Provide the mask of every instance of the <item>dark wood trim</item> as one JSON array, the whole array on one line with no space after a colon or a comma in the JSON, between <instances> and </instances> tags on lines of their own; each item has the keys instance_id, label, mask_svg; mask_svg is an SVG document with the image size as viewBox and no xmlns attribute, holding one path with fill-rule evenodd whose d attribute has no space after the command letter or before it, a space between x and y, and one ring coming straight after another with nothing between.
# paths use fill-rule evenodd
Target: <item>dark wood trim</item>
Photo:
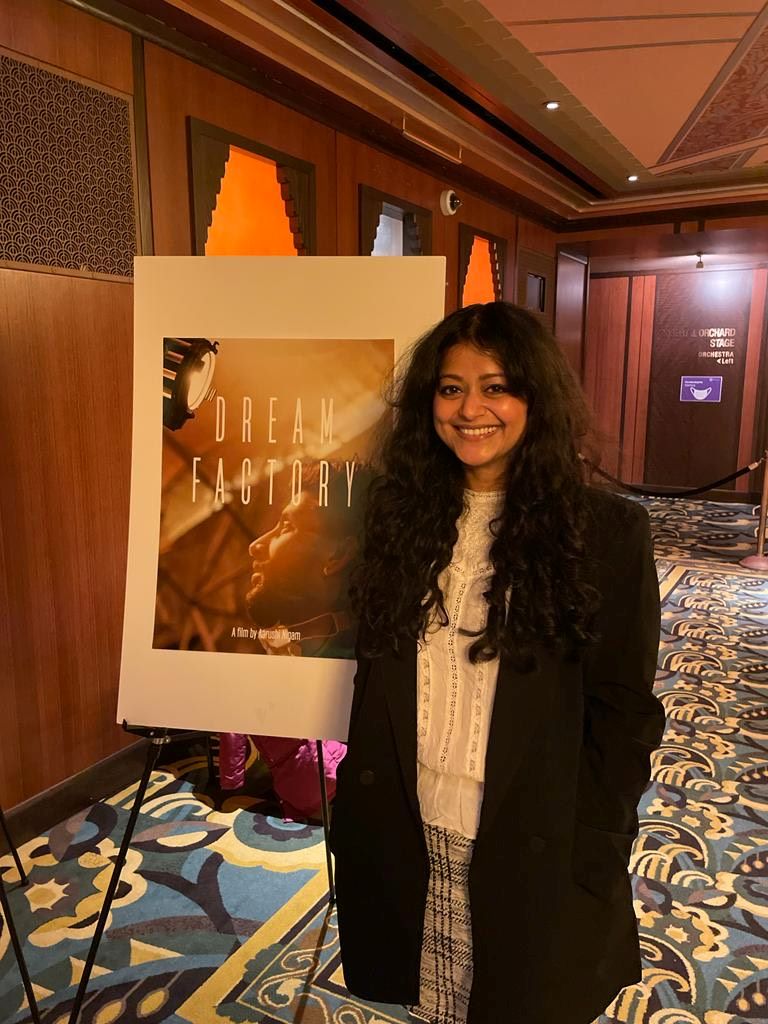
<instances>
[{"instance_id":1,"label":"dark wood trim","mask_svg":"<svg viewBox=\"0 0 768 1024\"><path fill-rule=\"evenodd\" d=\"M315 166L311 163L220 127L189 116L188 129L192 199L193 252L197 255L204 255L207 229L201 207L197 199L196 173L199 173L198 164L201 143L204 138L210 138L226 145L239 148L274 161L277 165L291 168L306 178L309 198L306 222L301 225L305 251L309 255L316 254L316 195Z\"/></svg>"},{"instance_id":2,"label":"dark wood trim","mask_svg":"<svg viewBox=\"0 0 768 1024\"><path fill-rule=\"evenodd\" d=\"M762 329L762 338L760 358L760 368L755 404L755 419L754 436L756 443L757 454L764 452L768 447L768 375L764 369L768 364L768 298L766 298L766 309ZM768 464L764 468L764 472L768 472ZM761 495L755 500L759 503ZM759 477L760 483L762 483L762 476Z\"/></svg>"},{"instance_id":3,"label":"dark wood trim","mask_svg":"<svg viewBox=\"0 0 768 1024\"><path fill-rule=\"evenodd\" d=\"M122 749L106 758L6 811L7 820L15 843L19 845L47 831L55 825L88 806L111 795L139 779L146 759L146 741L142 740Z\"/></svg>"},{"instance_id":4,"label":"dark wood trim","mask_svg":"<svg viewBox=\"0 0 768 1024\"><path fill-rule=\"evenodd\" d=\"M624 441L626 425L626 421L628 386L628 377L630 357L630 342L633 300L635 291L633 278L629 278L628 282L627 303L627 313L625 325L623 366L622 373L621 413L620 417L618 436L618 469L622 470L625 459Z\"/></svg>"},{"instance_id":5,"label":"dark wood trim","mask_svg":"<svg viewBox=\"0 0 768 1024\"><path fill-rule=\"evenodd\" d=\"M531 310L541 317L550 332L554 332L554 320L556 281L556 256L552 256L522 247L518 247L517 258L517 303L524 306L526 278L529 273L543 277L545 290L544 305L544 311Z\"/></svg>"},{"instance_id":6,"label":"dark wood trim","mask_svg":"<svg viewBox=\"0 0 768 1024\"><path fill-rule=\"evenodd\" d=\"M364 207L368 202L379 203L386 203L399 208L405 213L413 214L419 229L422 247L421 255L432 255L432 215L431 211L408 200L382 191L373 187L361 183L358 190L359 202L359 215L358 222L360 226L358 242L359 255L370 255L370 252L362 251L368 241L362 237L365 222Z\"/></svg>"},{"instance_id":7,"label":"dark wood trim","mask_svg":"<svg viewBox=\"0 0 768 1024\"><path fill-rule=\"evenodd\" d=\"M747 337L743 379L738 450L738 461L740 465L746 463L759 456L760 450L756 448L757 403L759 396L759 386L762 375L761 365L765 332L768 282L768 274L755 270L752 275L752 284L747 329ZM749 482L748 478L741 478L735 482L735 490L746 490Z\"/></svg>"},{"instance_id":8,"label":"dark wood trim","mask_svg":"<svg viewBox=\"0 0 768 1024\"><path fill-rule=\"evenodd\" d=\"M591 273L591 277L596 279L620 277L633 278L637 277L658 276L667 274L710 273L720 273L734 271L764 269L768 268L768 262L762 261L746 264L733 266L725 265L717 265L704 270L698 270L694 268L669 270L659 269L635 270L623 270Z\"/></svg>"},{"instance_id":9,"label":"dark wood trim","mask_svg":"<svg viewBox=\"0 0 768 1024\"><path fill-rule=\"evenodd\" d=\"M137 197L140 244L140 254L145 255L154 255L154 248L152 213L151 188L149 168L149 154L144 53L144 39L132 34L134 130L134 140L136 164Z\"/></svg>"},{"instance_id":10,"label":"dark wood trim","mask_svg":"<svg viewBox=\"0 0 768 1024\"><path fill-rule=\"evenodd\" d=\"M496 131L518 150L574 184L588 195L598 198L604 198L614 194L608 185L525 122L484 93L453 69L447 70L444 63L419 41L407 36L382 20L376 6L335 0L297 0L297 6L303 6L316 14L319 10L330 16L333 26L343 26L350 31L356 48L366 50L383 63L387 63L401 73L404 69L416 76L419 85L438 92L442 98L448 98L462 110Z\"/></svg>"},{"instance_id":11,"label":"dark wood trim","mask_svg":"<svg viewBox=\"0 0 768 1024\"><path fill-rule=\"evenodd\" d=\"M464 165L453 164L404 138L399 129L242 43L161 0L62 0L68 4L104 20L259 93L325 125L410 163L429 173L452 182L456 188L465 188L508 211L530 219L556 232L567 234L598 230L673 223L675 219L697 220L765 216L765 204L762 200L690 207L678 207L627 214L612 214L567 218L523 196L492 178ZM313 5L315 0L300 0Z\"/></svg>"},{"instance_id":12,"label":"dark wood trim","mask_svg":"<svg viewBox=\"0 0 768 1024\"><path fill-rule=\"evenodd\" d=\"M384 49L360 36L318 5L317 0L291 0L294 7L310 12L319 23L327 22L339 36L352 40L359 51L376 57L377 62L386 68L397 71L399 75L411 84L418 82L421 91L429 95L439 96L443 104L453 112L460 111L467 118L468 111L451 101L444 93L431 86L436 72L465 96L481 104L484 109L524 136L526 141L547 150L562 166L568 167L584 180L591 183L601 194L612 195L618 194L606 181L501 102L493 94L482 89L476 81L463 75L457 68L447 65L444 59L422 40L405 31L398 22L389 20L386 6L373 0L341 0L342 6L356 14L386 38ZM389 55L393 41L428 69L426 76L418 76ZM468 119L478 127L484 123L470 115Z\"/></svg>"},{"instance_id":13,"label":"dark wood trim","mask_svg":"<svg viewBox=\"0 0 768 1024\"><path fill-rule=\"evenodd\" d=\"M456 165L404 138L400 129L316 84L233 38L158 0L129 0L130 6L117 0L62 0L70 5L113 24L200 66L212 71L337 131L407 162L439 178L450 180L457 189L464 188L510 212L527 217L554 231L561 230L566 222L562 217L495 180L464 165Z\"/></svg>"},{"instance_id":14,"label":"dark wood trim","mask_svg":"<svg viewBox=\"0 0 768 1024\"><path fill-rule=\"evenodd\" d=\"M590 231L612 229L619 229L634 226L648 226L662 224L674 224L676 220L705 222L709 220L754 217L766 217L766 204L764 199L754 201L682 207L672 207L664 209L643 212L597 216L565 220L563 227L559 229L561 234L577 234Z\"/></svg>"},{"instance_id":15,"label":"dark wood trim","mask_svg":"<svg viewBox=\"0 0 768 1024\"><path fill-rule=\"evenodd\" d=\"M491 246L491 259L494 260L494 247L497 272L493 274L494 290L498 301L502 301L505 293L507 250L507 240L503 237L475 227L465 222L459 222L459 229L458 292L458 303L462 305L463 291L469 266L474 238L478 236L487 240Z\"/></svg>"}]
</instances>

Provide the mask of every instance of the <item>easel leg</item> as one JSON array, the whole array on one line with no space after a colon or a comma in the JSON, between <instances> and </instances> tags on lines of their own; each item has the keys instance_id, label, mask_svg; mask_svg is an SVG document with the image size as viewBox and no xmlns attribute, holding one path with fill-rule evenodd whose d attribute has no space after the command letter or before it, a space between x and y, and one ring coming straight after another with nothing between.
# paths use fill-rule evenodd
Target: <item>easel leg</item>
<instances>
[{"instance_id":1,"label":"easel leg","mask_svg":"<svg viewBox=\"0 0 768 1024\"><path fill-rule=\"evenodd\" d=\"M0 903L6 927L7 927L20 972L30 1011L34 1024L40 1024L39 1013L30 978L16 929L14 924L4 883L0 875Z\"/></svg>"},{"instance_id":2,"label":"easel leg","mask_svg":"<svg viewBox=\"0 0 768 1024\"><path fill-rule=\"evenodd\" d=\"M28 879L24 871L16 848L11 836L2 807L0 807L0 825L20 876L21 884L25 886L28 884Z\"/></svg>"},{"instance_id":3,"label":"easel leg","mask_svg":"<svg viewBox=\"0 0 768 1024\"><path fill-rule=\"evenodd\" d=\"M76 1024L78 1019L98 949L109 915L112 903L126 859L138 816L161 745L171 741L166 734L151 737L147 752L146 762L119 851L105 896L104 901L84 967L69 1019L69 1024Z\"/></svg>"},{"instance_id":4,"label":"easel leg","mask_svg":"<svg viewBox=\"0 0 768 1024\"><path fill-rule=\"evenodd\" d=\"M207 751L208 783L209 786L217 784L219 780L216 770L213 753L213 733L208 733L206 743ZM220 745L220 738L218 742Z\"/></svg>"},{"instance_id":5,"label":"easel leg","mask_svg":"<svg viewBox=\"0 0 768 1024\"><path fill-rule=\"evenodd\" d=\"M329 830L330 820L324 764L323 745L321 740L316 741L317 750L323 826L324 830L329 890L329 903L332 907L335 902L335 891L332 856L329 843Z\"/></svg>"}]
</instances>

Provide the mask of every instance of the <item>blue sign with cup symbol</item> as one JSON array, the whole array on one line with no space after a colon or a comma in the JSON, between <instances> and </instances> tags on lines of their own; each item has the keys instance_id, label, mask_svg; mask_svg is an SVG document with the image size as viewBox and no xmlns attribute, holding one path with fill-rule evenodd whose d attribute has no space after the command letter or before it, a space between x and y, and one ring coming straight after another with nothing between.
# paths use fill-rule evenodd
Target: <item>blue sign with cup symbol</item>
<instances>
[{"instance_id":1,"label":"blue sign with cup symbol","mask_svg":"<svg viewBox=\"0 0 768 1024\"><path fill-rule=\"evenodd\" d=\"M680 402L697 402L701 403L712 402L721 402L723 376L681 376Z\"/></svg>"}]
</instances>

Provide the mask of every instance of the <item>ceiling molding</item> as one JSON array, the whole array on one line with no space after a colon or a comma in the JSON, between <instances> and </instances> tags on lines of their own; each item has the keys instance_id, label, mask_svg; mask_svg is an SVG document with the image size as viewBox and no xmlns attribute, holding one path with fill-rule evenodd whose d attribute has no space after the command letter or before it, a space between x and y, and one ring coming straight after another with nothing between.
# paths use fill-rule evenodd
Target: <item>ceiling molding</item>
<instances>
[{"instance_id":1,"label":"ceiling molding","mask_svg":"<svg viewBox=\"0 0 768 1024\"><path fill-rule=\"evenodd\" d=\"M557 230L581 229L585 224L615 218L656 223L678 217L712 216L714 211L737 208L757 214L768 193L764 184L718 185L688 189L679 187L647 188L629 195L597 197L591 183L577 187L571 167L557 170L534 155L522 153L518 144L442 91L438 78L429 81L370 48L365 53L351 31L314 8L316 0L74 0L64 2L107 19L347 133L413 161L457 185L463 185ZM404 122L412 135L420 135L431 143L427 149L402 136ZM459 151L461 164L454 163Z\"/></svg>"}]
</instances>

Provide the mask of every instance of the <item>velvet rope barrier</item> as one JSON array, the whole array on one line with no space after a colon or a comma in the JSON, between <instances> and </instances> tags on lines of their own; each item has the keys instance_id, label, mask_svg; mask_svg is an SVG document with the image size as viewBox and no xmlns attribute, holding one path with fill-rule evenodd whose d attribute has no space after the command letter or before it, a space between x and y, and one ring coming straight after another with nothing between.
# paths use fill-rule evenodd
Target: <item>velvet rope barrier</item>
<instances>
[{"instance_id":1,"label":"velvet rope barrier","mask_svg":"<svg viewBox=\"0 0 768 1024\"><path fill-rule=\"evenodd\" d=\"M765 462L768 452L758 460L732 473L713 482L691 489L671 491L661 491L649 488L638 487L626 483L608 473L581 455L579 457L592 471L629 492L645 496L664 498L693 497L717 488L755 470Z\"/></svg>"}]
</instances>

